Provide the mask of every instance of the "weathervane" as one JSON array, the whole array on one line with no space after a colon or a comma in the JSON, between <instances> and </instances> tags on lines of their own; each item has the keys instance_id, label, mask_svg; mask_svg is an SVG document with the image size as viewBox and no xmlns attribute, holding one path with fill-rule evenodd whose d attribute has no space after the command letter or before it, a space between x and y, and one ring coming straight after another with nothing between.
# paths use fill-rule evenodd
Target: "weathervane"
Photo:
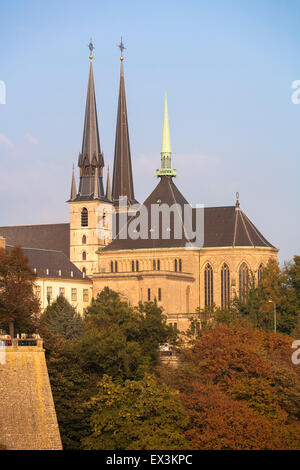
<instances>
[{"instance_id":1,"label":"weathervane","mask_svg":"<svg viewBox=\"0 0 300 470\"><path fill-rule=\"evenodd\" d=\"M126 49L123 43L122 38L122 34L121 36L121 40L119 45L117 46L120 50L121 51L121 55L120 59L123 60L123 51Z\"/></svg>"},{"instance_id":2,"label":"weathervane","mask_svg":"<svg viewBox=\"0 0 300 470\"><path fill-rule=\"evenodd\" d=\"M90 51L90 60L92 60L93 56L93 50L95 49L93 44L92 42L92 38L91 36L90 42L88 46Z\"/></svg>"}]
</instances>

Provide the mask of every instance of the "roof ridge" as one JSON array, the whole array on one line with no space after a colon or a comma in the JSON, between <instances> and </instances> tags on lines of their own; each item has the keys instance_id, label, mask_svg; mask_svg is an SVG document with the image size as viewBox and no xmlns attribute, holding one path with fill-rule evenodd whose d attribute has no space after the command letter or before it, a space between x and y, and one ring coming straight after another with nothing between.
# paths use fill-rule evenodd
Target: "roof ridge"
<instances>
[{"instance_id":1,"label":"roof ridge","mask_svg":"<svg viewBox=\"0 0 300 470\"><path fill-rule=\"evenodd\" d=\"M235 247L236 241L237 225L238 213L239 211L236 207L235 214L235 219L234 230L233 243L233 247Z\"/></svg>"},{"instance_id":2,"label":"roof ridge","mask_svg":"<svg viewBox=\"0 0 300 470\"><path fill-rule=\"evenodd\" d=\"M241 212L241 216L243 224L249 240L253 247L254 246L255 246L252 240L248 231L244 220L243 213L244 212L240 211Z\"/></svg>"},{"instance_id":3,"label":"roof ridge","mask_svg":"<svg viewBox=\"0 0 300 470\"><path fill-rule=\"evenodd\" d=\"M59 223L38 224L30 224L20 225L16 225L0 226L0 229L12 228L27 227L36 227L43 226L60 225L68 225L71 223L67 222L61 222Z\"/></svg>"}]
</instances>

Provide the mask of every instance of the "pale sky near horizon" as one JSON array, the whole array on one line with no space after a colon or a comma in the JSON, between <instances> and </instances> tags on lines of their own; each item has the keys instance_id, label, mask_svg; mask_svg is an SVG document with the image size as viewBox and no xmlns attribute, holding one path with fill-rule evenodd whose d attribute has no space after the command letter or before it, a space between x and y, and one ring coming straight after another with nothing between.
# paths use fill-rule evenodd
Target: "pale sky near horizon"
<instances>
[{"instance_id":1,"label":"pale sky near horizon","mask_svg":"<svg viewBox=\"0 0 300 470\"><path fill-rule=\"evenodd\" d=\"M94 71L101 144L106 164L112 168L120 66L118 45L121 31L126 48L124 64L130 136L136 198L142 202L156 184L155 171L159 166L164 92L167 90L174 166L179 174L175 182L191 204L203 203L207 206L234 205L236 190L240 193L241 208L269 241L280 249L280 261L288 260L295 254L300 254L299 179L300 162L299 151L300 106L292 103L292 82L300 79L300 0L229 0L101 1L56 0L49 2L34 0L13 0L0 6L0 79L6 83L6 105L0 104L0 225L38 224L68 221L68 207L65 201L69 198L72 163L76 163L81 146L89 62L88 42L92 35L94 44Z\"/></svg>"}]
</instances>

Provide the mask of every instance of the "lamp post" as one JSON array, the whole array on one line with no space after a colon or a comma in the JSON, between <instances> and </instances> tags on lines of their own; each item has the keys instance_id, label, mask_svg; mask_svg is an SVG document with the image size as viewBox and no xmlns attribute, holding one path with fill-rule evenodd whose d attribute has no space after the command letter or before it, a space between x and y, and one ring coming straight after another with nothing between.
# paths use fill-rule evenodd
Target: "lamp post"
<instances>
[{"instance_id":1,"label":"lamp post","mask_svg":"<svg viewBox=\"0 0 300 470\"><path fill-rule=\"evenodd\" d=\"M272 303L273 303L274 307L274 331L276 334L277 330L277 319L276 304L273 300L270 300L267 302Z\"/></svg>"}]
</instances>

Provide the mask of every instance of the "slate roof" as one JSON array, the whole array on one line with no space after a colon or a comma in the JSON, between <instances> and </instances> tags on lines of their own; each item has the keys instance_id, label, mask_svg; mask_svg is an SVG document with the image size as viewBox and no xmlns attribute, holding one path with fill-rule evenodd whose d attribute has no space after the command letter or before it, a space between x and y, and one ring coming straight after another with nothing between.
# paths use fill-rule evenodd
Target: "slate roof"
<instances>
[{"instance_id":1,"label":"slate roof","mask_svg":"<svg viewBox=\"0 0 300 470\"><path fill-rule=\"evenodd\" d=\"M0 227L0 235L6 239L6 243L13 246L20 245L25 248L36 248L61 251L69 258L70 254L70 223L59 223L57 224L34 225L14 226L8 226Z\"/></svg>"},{"instance_id":2,"label":"slate roof","mask_svg":"<svg viewBox=\"0 0 300 470\"><path fill-rule=\"evenodd\" d=\"M231 206L227 207L222 207L204 208L204 242L203 247L236 247L240 246L247 247L264 247L275 248L262 235L239 207ZM139 212L129 220L127 225L122 228L113 242L100 251L106 251L144 249L185 247L189 240L184 235L184 230L182 230L183 235L181 239L176 239L174 235L174 217L171 216L170 223L170 239L163 239L160 225L158 239L152 239L150 230L151 226L151 211L148 210L148 238L134 240L126 235L128 232L128 226L139 216ZM178 189L171 177L163 176L157 186L143 204L148 208L153 204L166 204L171 206L175 203L182 207L182 214L184 214L183 207L188 202ZM195 229L196 212L193 208L193 229ZM184 217L181 218L182 226L184 228Z\"/></svg>"},{"instance_id":3,"label":"slate roof","mask_svg":"<svg viewBox=\"0 0 300 470\"><path fill-rule=\"evenodd\" d=\"M50 278L57 278L77 280L86 280L90 282L90 279L86 277L84 278L82 273L66 256L63 252L59 251L33 248L23 248L24 253L28 258L30 267L36 270L37 277ZM7 245L7 249L11 249L12 245Z\"/></svg>"}]
</instances>

